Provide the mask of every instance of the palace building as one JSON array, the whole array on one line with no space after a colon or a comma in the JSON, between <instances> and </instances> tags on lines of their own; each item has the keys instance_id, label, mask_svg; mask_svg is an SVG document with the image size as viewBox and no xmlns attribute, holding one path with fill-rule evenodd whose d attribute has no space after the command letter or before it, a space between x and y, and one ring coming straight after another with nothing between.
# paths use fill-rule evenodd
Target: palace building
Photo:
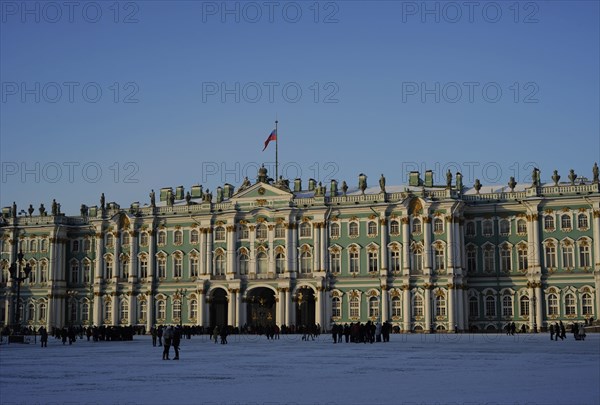
<instances>
[{"instance_id":1,"label":"palace building","mask_svg":"<svg viewBox=\"0 0 600 405\"><path fill-rule=\"evenodd\" d=\"M464 186L461 174L447 172L445 184L435 186L432 171L410 173L408 186L386 187L383 174L375 187L368 187L366 175L359 175L357 189L332 180L328 188L312 179L303 187L301 179L272 181L263 166L253 184L247 180L236 190L230 183L218 188L215 197L201 186L164 188L144 206L136 203L125 209L101 197L100 206L82 206L80 216L65 216L55 201L49 214L42 205L38 215L30 205L29 215L18 215L16 205L4 208L0 222L0 324L49 328L73 325L129 325L150 327L157 324L212 325L319 325L327 331L333 323L388 321L402 332L471 330L496 331L511 321L530 330L544 330L550 322L562 320L565 324L597 318L600 305L600 189L597 164L591 181L572 172L565 183L555 170L551 183L542 183L537 168L530 184L517 184L512 178L507 186ZM23 259L16 268L32 268L28 278L17 284L9 269L17 261L21 251Z\"/></svg>"}]
</instances>

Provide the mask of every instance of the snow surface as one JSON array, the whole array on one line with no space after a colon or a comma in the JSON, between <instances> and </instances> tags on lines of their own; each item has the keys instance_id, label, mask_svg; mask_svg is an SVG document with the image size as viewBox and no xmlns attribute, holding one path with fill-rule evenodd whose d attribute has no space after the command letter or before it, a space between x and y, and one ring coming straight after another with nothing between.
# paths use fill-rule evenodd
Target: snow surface
<instances>
[{"instance_id":1,"label":"snow surface","mask_svg":"<svg viewBox=\"0 0 600 405\"><path fill-rule=\"evenodd\" d=\"M162 361L162 347L153 347L149 336L135 336L132 342L88 342L80 339L71 347L51 337L46 349L33 344L0 345L0 400L1 404L234 404L464 404L600 404L600 334L588 334L586 341L574 341L570 334L566 341L550 341L548 334L506 336L502 334L422 335L392 335L390 343L360 344L333 344L329 335L322 335L314 341L301 341L298 335L282 336L279 341L269 341L263 336L230 336L228 345L214 344L205 336L193 336L191 340L182 339L181 361Z\"/></svg>"}]
</instances>

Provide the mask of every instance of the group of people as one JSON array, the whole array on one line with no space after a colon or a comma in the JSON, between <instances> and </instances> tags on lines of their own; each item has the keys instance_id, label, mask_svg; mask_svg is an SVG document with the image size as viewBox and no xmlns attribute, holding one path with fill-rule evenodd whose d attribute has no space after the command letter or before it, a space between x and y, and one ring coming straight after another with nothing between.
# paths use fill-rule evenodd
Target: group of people
<instances>
[{"instance_id":1,"label":"group of people","mask_svg":"<svg viewBox=\"0 0 600 405\"><path fill-rule=\"evenodd\" d=\"M342 343L342 337L345 337L345 342L364 343L385 342L389 342L391 331L392 333L392 324L387 321L382 324L378 322L369 321L364 324L359 322L341 325L342 324L334 324L331 331L333 343Z\"/></svg>"}]
</instances>

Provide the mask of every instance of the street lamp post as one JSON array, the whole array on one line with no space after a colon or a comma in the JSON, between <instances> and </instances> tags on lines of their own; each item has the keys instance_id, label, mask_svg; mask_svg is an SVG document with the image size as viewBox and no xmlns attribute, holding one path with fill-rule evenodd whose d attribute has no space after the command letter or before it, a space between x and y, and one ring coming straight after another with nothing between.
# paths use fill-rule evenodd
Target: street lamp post
<instances>
[{"instance_id":1,"label":"street lamp post","mask_svg":"<svg viewBox=\"0 0 600 405\"><path fill-rule=\"evenodd\" d=\"M13 331L20 332L20 313L19 309L20 291L20 286L22 282L28 278L33 268L27 262L23 269L23 263L24 255L21 249L17 255L17 261L11 264L9 270L11 278L16 283L17 287L16 301L13 307L14 312ZM25 273L21 276L21 272Z\"/></svg>"}]
</instances>

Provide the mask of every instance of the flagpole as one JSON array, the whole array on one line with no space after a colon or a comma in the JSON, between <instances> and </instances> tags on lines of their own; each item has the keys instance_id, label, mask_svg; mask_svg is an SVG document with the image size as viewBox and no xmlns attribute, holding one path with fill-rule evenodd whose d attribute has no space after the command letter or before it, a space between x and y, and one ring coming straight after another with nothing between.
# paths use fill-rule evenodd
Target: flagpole
<instances>
[{"instance_id":1,"label":"flagpole","mask_svg":"<svg viewBox=\"0 0 600 405\"><path fill-rule=\"evenodd\" d=\"M275 125L276 137L275 141L276 143L275 170L275 182L277 182L279 178L278 173L278 140L279 136L277 128L278 124L278 120L276 118Z\"/></svg>"}]
</instances>

